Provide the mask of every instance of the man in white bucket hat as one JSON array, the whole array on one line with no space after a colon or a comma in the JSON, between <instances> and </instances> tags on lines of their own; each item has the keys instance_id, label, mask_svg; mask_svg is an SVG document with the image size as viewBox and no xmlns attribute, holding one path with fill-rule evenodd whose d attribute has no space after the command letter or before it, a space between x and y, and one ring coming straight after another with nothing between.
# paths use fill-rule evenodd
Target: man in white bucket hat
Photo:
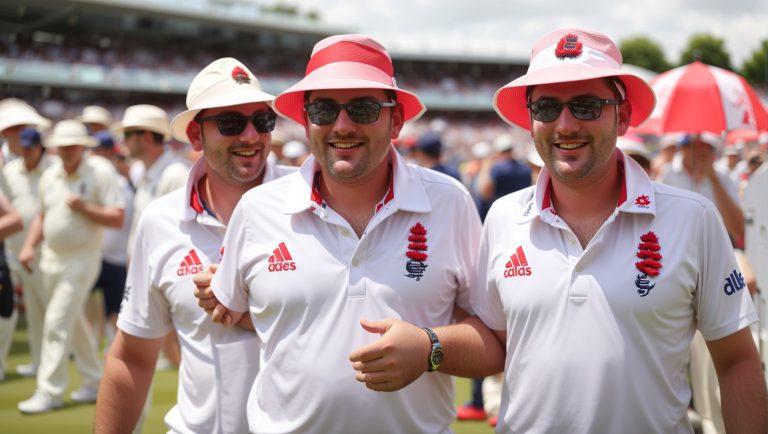
<instances>
[{"instance_id":1,"label":"man in white bucket hat","mask_svg":"<svg viewBox=\"0 0 768 434\"><path fill-rule=\"evenodd\" d=\"M110 111L101 106L95 105L84 106L81 116L76 117L76 120L81 121L88 129L90 134L93 135L99 131L108 130L113 124L113 117Z\"/></svg>"},{"instance_id":2,"label":"man in white bucket hat","mask_svg":"<svg viewBox=\"0 0 768 434\"><path fill-rule=\"evenodd\" d=\"M101 244L104 227L120 228L123 222L123 197L119 189L116 172L111 163L101 158L90 158L85 155L85 148L97 146L97 140L89 135L85 126L76 120L65 120L57 123L51 135L44 143L47 148L56 147L61 161L47 169L42 175L38 184L40 207L39 214L34 218L18 257L20 263L28 269L34 265L37 245L42 243L38 265L43 275L44 290L50 298L45 310L40 364L37 373L37 387L33 397L18 404L19 411L26 413L44 413L62 406L62 398L69 382L67 368L70 353L74 352L83 385L69 396L76 402L94 402L101 374L101 360L84 316L83 305L99 273L101 262Z\"/></svg>"},{"instance_id":3,"label":"man in white bucket hat","mask_svg":"<svg viewBox=\"0 0 768 434\"><path fill-rule=\"evenodd\" d=\"M2 153L0 156L0 167L6 162L14 159L21 155L22 150L21 139L21 132L27 127L36 127L40 129L47 129L50 125L50 120L42 116L30 105L21 99L13 98L7 98L0 101L0 137L4 140L5 144L2 148Z\"/></svg>"},{"instance_id":4,"label":"man in white bucket hat","mask_svg":"<svg viewBox=\"0 0 768 434\"><path fill-rule=\"evenodd\" d=\"M529 130L545 165L535 185L497 200L486 217L472 293L473 309L497 338L490 338L477 321L435 330L445 345L445 371L463 375L484 374L499 346L505 347L504 384L497 432L641 433L660 432L693 433L685 412L692 397L686 374L689 344L697 328L706 337L718 371L728 432L766 432L766 392L758 354L748 326L758 319L733 255L728 236L713 204L699 195L651 182L639 165L616 148L616 138L648 117L654 105L654 93L642 80L621 70L622 57L614 42L601 33L577 29L563 29L549 33L535 44L528 73L496 91L494 106L503 119ZM406 336L406 325L395 321L390 330Z\"/></svg>"},{"instance_id":5,"label":"man in white bucket hat","mask_svg":"<svg viewBox=\"0 0 768 434\"><path fill-rule=\"evenodd\" d=\"M130 431L136 423L148 390L163 337L175 328L181 343L182 361L179 370L178 401L164 419L172 432L238 433L247 431L245 408L249 387L258 369L258 344L254 332L215 325L195 303L191 276L220 261L224 231L235 206L245 191L288 173L292 169L267 163L276 116L272 109L273 96L263 91L258 80L245 65L233 58L222 58L211 63L192 80L187 95L187 110L175 117L170 126L174 138L190 143L203 154L191 169L186 186L149 204L137 227L134 254L129 269L125 296L118 319L118 331L109 353L96 410L95 431L101 433Z\"/></svg>"},{"instance_id":6,"label":"man in white bucket hat","mask_svg":"<svg viewBox=\"0 0 768 434\"><path fill-rule=\"evenodd\" d=\"M117 133L122 133L124 140L124 145L140 166L136 179L130 179L135 187L134 202L134 211L129 240L133 240L135 236L136 226L146 206L156 198L182 187L186 184L190 163L178 157L169 149L165 145L165 141L170 138L168 115L162 108L148 104L138 104L126 108L122 120L113 125L112 129ZM129 257L134 243L129 241ZM132 177L137 172L132 171Z\"/></svg>"},{"instance_id":7,"label":"man in white bucket hat","mask_svg":"<svg viewBox=\"0 0 768 434\"><path fill-rule=\"evenodd\" d=\"M365 361L381 368L390 359L387 343L379 341L382 323L366 320L398 316L426 327L451 323L456 304L469 309L468 286L481 224L471 197L458 181L439 173L405 163L392 146L405 122L421 115L426 109L416 96L395 86L391 59L382 45L364 35L337 35L316 43L302 80L275 98L275 111L305 127L312 154L296 173L246 193L232 216L225 239L223 260L209 288L198 288L202 306L213 310L214 320L229 324L241 319L255 328L261 344L261 365L247 403L250 432L305 432L312 433L371 432L446 433L455 418L453 379L435 372L397 393L375 393L370 390L392 390L398 385L368 370L355 373ZM440 343L430 341L431 331L419 330L422 369L436 370L440 363ZM212 291L221 303L210 297Z\"/></svg>"}]
</instances>

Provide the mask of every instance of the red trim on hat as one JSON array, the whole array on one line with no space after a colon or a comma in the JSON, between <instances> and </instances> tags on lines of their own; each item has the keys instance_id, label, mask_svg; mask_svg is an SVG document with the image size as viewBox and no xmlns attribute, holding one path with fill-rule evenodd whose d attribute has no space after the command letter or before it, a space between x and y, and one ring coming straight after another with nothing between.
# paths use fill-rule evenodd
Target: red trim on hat
<instances>
[{"instance_id":1,"label":"red trim on hat","mask_svg":"<svg viewBox=\"0 0 768 434\"><path fill-rule=\"evenodd\" d=\"M393 66L390 58L383 52L374 48L348 41L340 41L321 50L313 54L307 65L305 75L308 75L315 70L325 65L337 62L355 62L369 65L377 68L385 72L391 77L393 76Z\"/></svg>"}]
</instances>

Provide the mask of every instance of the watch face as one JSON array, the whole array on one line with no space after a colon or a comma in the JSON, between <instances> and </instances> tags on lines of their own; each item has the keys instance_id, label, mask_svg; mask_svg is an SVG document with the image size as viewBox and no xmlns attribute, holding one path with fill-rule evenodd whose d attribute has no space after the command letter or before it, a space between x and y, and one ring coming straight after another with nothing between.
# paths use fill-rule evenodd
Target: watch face
<instances>
[{"instance_id":1,"label":"watch face","mask_svg":"<svg viewBox=\"0 0 768 434\"><path fill-rule=\"evenodd\" d=\"M442 349L438 348L437 348L435 349L434 349L431 355L431 361L433 366L438 366L441 364L443 357L443 353Z\"/></svg>"}]
</instances>

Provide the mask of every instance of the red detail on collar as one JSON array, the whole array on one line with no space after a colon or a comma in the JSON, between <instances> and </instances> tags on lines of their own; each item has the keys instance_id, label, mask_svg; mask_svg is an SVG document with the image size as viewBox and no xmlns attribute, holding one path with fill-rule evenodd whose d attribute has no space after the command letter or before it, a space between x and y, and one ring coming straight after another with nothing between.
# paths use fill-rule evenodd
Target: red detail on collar
<instances>
[{"instance_id":1,"label":"red detail on collar","mask_svg":"<svg viewBox=\"0 0 768 434\"><path fill-rule=\"evenodd\" d=\"M393 172L392 165L389 165L388 169L389 187L387 193L384 198L380 203L376 205L375 212L377 212L393 199L394 199L394 187Z\"/></svg>"},{"instance_id":2,"label":"red detail on collar","mask_svg":"<svg viewBox=\"0 0 768 434\"><path fill-rule=\"evenodd\" d=\"M199 214L203 212L204 208L201 201L197 187L196 186L192 188L190 200L190 206L195 212Z\"/></svg>"},{"instance_id":3,"label":"red detail on collar","mask_svg":"<svg viewBox=\"0 0 768 434\"><path fill-rule=\"evenodd\" d=\"M573 34L565 34L559 41L557 46L555 50L555 56L561 59L566 58L572 58L579 57L582 53L583 48L583 44L578 40L578 36Z\"/></svg>"},{"instance_id":4,"label":"red detail on collar","mask_svg":"<svg viewBox=\"0 0 768 434\"><path fill-rule=\"evenodd\" d=\"M393 76L393 68L392 63L388 56L382 51L353 42L349 41L341 41L325 48L317 52L313 55L308 63L305 74L308 75L316 69L329 64L337 62L355 62L369 65L381 70L391 77Z\"/></svg>"},{"instance_id":5,"label":"red detail on collar","mask_svg":"<svg viewBox=\"0 0 768 434\"><path fill-rule=\"evenodd\" d=\"M321 177L321 172L318 170L315 174L313 181L312 189L311 194L311 200L319 206L322 206L323 202L322 196L319 189L319 184Z\"/></svg>"}]
</instances>

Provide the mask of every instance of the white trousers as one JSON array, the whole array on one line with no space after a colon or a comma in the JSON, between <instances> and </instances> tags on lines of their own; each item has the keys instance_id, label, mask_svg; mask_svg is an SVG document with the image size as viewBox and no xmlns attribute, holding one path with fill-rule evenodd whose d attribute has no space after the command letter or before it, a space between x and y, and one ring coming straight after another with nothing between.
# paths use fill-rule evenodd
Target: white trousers
<instances>
[{"instance_id":1,"label":"white trousers","mask_svg":"<svg viewBox=\"0 0 768 434\"><path fill-rule=\"evenodd\" d=\"M58 255L49 251L43 252L40 262L44 286L51 295L50 301L45 311L40 363L37 376L37 389L59 398L64 394L69 382L67 367L70 352L75 354L76 364L84 386L98 387L102 371L102 362L99 356L94 337L84 316L84 304L100 272L101 262L101 251L78 252L78 254Z\"/></svg>"}]
</instances>

